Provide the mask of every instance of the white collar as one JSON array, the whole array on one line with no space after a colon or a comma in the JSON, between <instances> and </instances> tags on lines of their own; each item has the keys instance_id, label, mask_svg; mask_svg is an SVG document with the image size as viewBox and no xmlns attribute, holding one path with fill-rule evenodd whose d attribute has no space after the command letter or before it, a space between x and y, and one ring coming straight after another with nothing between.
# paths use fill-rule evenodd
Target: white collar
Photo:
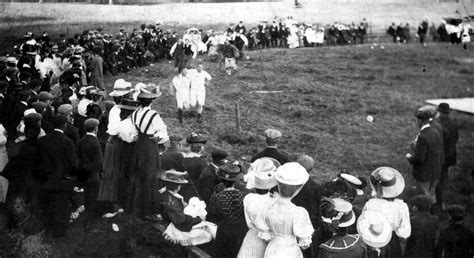
<instances>
[{"instance_id":1,"label":"white collar","mask_svg":"<svg viewBox=\"0 0 474 258\"><path fill-rule=\"evenodd\" d=\"M28 106L27 102L23 101L20 102L22 103L26 106Z\"/></svg>"},{"instance_id":2,"label":"white collar","mask_svg":"<svg viewBox=\"0 0 474 258\"><path fill-rule=\"evenodd\" d=\"M422 131L427 128L431 126L430 125L429 123L424 125L420 128L420 131Z\"/></svg>"},{"instance_id":3,"label":"white collar","mask_svg":"<svg viewBox=\"0 0 474 258\"><path fill-rule=\"evenodd\" d=\"M148 107L144 107L143 110L151 110L151 106L146 106Z\"/></svg>"},{"instance_id":4,"label":"white collar","mask_svg":"<svg viewBox=\"0 0 474 258\"><path fill-rule=\"evenodd\" d=\"M86 135L91 135L89 136L97 137L96 134L89 132L87 132Z\"/></svg>"},{"instance_id":5,"label":"white collar","mask_svg":"<svg viewBox=\"0 0 474 258\"><path fill-rule=\"evenodd\" d=\"M184 158L188 158L201 157L201 155L197 153L193 152L189 152L191 153L183 153Z\"/></svg>"},{"instance_id":6,"label":"white collar","mask_svg":"<svg viewBox=\"0 0 474 258\"><path fill-rule=\"evenodd\" d=\"M55 129L53 130L64 134L64 131L60 129Z\"/></svg>"}]
</instances>

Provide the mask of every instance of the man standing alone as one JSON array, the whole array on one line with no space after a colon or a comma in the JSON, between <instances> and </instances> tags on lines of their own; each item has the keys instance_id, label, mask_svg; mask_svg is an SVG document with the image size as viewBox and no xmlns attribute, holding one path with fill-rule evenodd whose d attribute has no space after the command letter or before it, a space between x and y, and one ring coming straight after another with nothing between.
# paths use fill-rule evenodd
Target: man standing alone
<instances>
[{"instance_id":1,"label":"man standing alone","mask_svg":"<svg viewBox=\"0 0 474 258\"><path fill-rule=\"evenodd\" d=\"M184 68L179 74L174 77L170 86L170 95L175 96L177 105L178 113L178 119L181 124L183 121L183 110L190 108L190 92L191 82L187 75L187 70L188 69Z\"/></svg>"},{"instance_id":2,"label":"man standing alone","mask_svg":"<svg viewBox=\"0 0 474 258\"><path fill-rule=\"evenodd\" d=\"M421 108L417 111L416 115L420 129L420 133L417 137L413 146L413 153L406 154L407 159L413 167L413 175L416 181L416 185L419 191L423 194L430 196L432 203L435 203L435 188L439 180L441 171L441 155L443 143L442 136L437 133L434 129L430 127L430 111Z\"/></svg>"}]
</instances>

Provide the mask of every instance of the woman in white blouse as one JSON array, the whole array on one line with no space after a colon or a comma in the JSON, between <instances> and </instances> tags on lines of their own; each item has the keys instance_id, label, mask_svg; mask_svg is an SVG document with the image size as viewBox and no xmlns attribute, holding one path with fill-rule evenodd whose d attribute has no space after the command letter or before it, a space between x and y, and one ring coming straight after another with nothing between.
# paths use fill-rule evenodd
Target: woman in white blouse
<instances>
[{"instance_id":1,"label":"woman in white blouse","mask_svg":"<svg viewBox=\"0 0 474 258\"><path fill-rule=\"evenodd\" d=\"M291 162L285 164L278 168L275 177L277 181L279 191L279 195L266 210L257 217L257 224L261 225L262 232L258 236L265 240L270 240L263 257L274 258L288 258L286 257L298 258L303 257L301 249L305 249L309 247L311 243L311 237L314 231L308 213L304 208L294 205L291 200L301 189L308 180L309 176L305 168L295 162Z\"/></svg>"},{"instance_id":2,"label":"woman in white blouse","mask_svg":"<svg viewBox=\"0 0 474 258\"><path fill-rule=\"evenodd\" d=\"M380 255L379 257L402 257L402 252L399 238L407 239L411 233L409 210L407 205L403 200L395 198L403 192L405 185L404 178L400 172L390 167L379 167L369 175L369 181L373 191L375 198L369 200L364 206L361 217L368 212L378 212L384 215L389 222L393 233L390 242L384 247L379 249ZM359 232L363 236L364 235Z\"/></svg>"},{"instance_id":3,"label":"woman in white blouse","mask_svg":"<svg viewBox=\"0 0 474 258\"><path fill-rule=\"evenodd\" d=\"M245 196L243 201L245 218L249 230L246 235L237 257L242 258L258 258L263 257L268 243L264 240L258 237L261 225L256 222L257 215L263 212L265 212L272 201L272 196L269 189L276 187L277 183L275 177L275 173L280 164L278 161L272 158L260 158L252 163L246 176L247 178L247 189L255 189L255 193L251 193Z\"/></svg>"}]
</instances>

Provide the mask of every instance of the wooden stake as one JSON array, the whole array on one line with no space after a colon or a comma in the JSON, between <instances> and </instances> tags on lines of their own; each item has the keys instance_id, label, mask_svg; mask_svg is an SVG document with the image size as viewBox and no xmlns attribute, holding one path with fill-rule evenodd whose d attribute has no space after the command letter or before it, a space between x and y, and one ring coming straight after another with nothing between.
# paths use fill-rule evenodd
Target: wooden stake
<instances>
[{"instance_id":1,"label":"wooden stake","mask_svg":"<svg viewBox=\"0 0 474 258\"><path fill-rule=\"evenodd\" d=\"M240 105L238 101L235 104L236 123L236 128L237 132L240 136L241 133L241 129L240 116Z\"/></svg>"}]
</instances>

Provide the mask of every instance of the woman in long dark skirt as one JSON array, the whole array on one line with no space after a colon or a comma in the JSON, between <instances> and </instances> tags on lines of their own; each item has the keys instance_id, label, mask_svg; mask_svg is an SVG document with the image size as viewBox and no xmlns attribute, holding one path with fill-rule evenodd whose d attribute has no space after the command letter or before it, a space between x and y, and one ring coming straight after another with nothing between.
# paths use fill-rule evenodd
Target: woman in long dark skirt
<instances>
[{"instance_id":1,"label":"woman in long dark skirt","mask_svg":"<svg viewBox=\"0 0 474 258\"><path fill-rule=\"evenodd\" d=\"M167 128L157 111L151 109L151 105L154 99L161 95L160 89L152 85L147 86L140 82L136 87L139 102L141 107L132 113L131 120L138 131L138 139L134 146L132 155L130 156L129 183L129 188L127 192L127 200L126 211L140 218L144 218L157 213L158 201L158 182L162 175L160 168L159 144L168 140Z\"/></svg>"}]
</instances>

